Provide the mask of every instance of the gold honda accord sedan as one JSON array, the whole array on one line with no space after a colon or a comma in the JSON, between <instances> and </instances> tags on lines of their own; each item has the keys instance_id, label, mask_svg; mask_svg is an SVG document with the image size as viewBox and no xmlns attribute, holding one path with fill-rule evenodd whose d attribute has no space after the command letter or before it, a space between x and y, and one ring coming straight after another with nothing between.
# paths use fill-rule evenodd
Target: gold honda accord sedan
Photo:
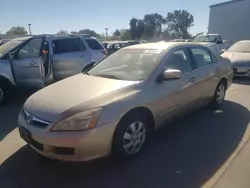
<instances>
[{"instance_id":1,"label":"gold honda accord sedan","mask_svg":"<svg viewBox=\"0 0 250 188\"><path fill-rule=\"evenodd\" d=\"M58 82L47 87L37 92L28 98L21 111L18 118L20 136L36 151L45 157L69 161L85 161L112 155L124 158L134 157L142 151L148 140L148 136L154 131L165 125L167 120L178 117L179 115L202 106L208 105L219 108L223 103L226 92L232 81L233 74L230 61L223 58L213 50L205 46L191 43L146 43L127 47L120 50L98 63L89 66L87 71Z\"/></svg>"}]
</instances>

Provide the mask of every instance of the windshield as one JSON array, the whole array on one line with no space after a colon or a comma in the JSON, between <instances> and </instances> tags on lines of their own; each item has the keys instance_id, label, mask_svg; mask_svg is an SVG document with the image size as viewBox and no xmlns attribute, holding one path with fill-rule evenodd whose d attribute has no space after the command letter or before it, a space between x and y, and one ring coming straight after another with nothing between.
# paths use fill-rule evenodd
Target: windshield
<instances>
[{"instance_id":1,"label":"windshield","mask_svg":"<svg viewBox=\"0 0 250 188\"><path fill-rule=\"evenodd\" d=\"M1 46L0 47L0 58L4 56L5 54L9 52L13 49L17 47L19 45L25 41L27 40L24 39L15 39L11 40Z\"/></svg>"},{"instance_id":2,"label":"windshield","mask_svg":"<svg viewBox=\"0 0 250 188\"><path fill-rule=\"evenodd\" d=\"M216 42L216 36L213 36L207 35L205 36L197 36L194 40L194 42Z\"/></svg>"},{"instance_id":3,"label":"windshield","mask_svg":"<svg viewBox=\"0 0 250 188\"><path fill-rule=\"evenodd\" d=\"M159 59L160 53L161 51L157 50L139 49L122 49L108 57L102 61L90 70L87 74L97 76L107 77L115 79L135 81L141 81L145 79L152 73L159 63Z\"/></svg>"},{"instance_id":4,"label":"windshield","mask_svg":"<svg viewBox=\"0 0 250 188\"><path fill-rule=\"evenodd\" d=\"M240 41L242 42L238 42L231 46L228 50L228 52L239 52L246 53L250 53L250 41Z\"/></svg>"}]
</instances>

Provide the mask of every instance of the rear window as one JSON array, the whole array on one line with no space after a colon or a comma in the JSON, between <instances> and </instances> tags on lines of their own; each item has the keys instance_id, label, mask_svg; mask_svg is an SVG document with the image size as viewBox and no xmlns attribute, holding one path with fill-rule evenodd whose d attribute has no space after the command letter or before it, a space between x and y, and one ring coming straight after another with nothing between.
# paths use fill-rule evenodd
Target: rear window
<instances>
[{"instance_id":1,"label":"rear window","mask_svg":"<svg viewBox=\"0 0 250 188\"><path fill-rule=\"evenodd\" d=\"M103 49L103 46L98 42L94 39L87 39L86 41L91 49L94 50L99 50Z\"/></svg>"},{"instance_id":2,"label":"rear window","mask_svg":"<svg viewBox=\"0 0 250 188\"><path fill-rule=\"evenodd\" d=\"M78 38L73 38L71 39L58 39L53 41L53 50L55 54L66 53L74 52L83 51L86 49L82 41Z\"/></svg>"}]
</instances>

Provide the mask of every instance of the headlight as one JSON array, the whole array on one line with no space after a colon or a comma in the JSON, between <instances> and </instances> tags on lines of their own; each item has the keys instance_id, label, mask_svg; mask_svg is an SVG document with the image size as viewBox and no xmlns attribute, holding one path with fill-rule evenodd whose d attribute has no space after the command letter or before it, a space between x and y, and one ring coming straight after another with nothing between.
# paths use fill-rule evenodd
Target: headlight
<instances>
[{"instance_id":1,"label":"headlight","mask_svg":"<svg viewBox=\"0 0 250 188\"><path fill-rule=\"evenodd\" d=\"M51 130L56 131L78 131L90 129L95 127L100 116L103 108L94 108L96 109L89 110L82 112L60 121L53 126Z\"/></svg>"}]
</instances>

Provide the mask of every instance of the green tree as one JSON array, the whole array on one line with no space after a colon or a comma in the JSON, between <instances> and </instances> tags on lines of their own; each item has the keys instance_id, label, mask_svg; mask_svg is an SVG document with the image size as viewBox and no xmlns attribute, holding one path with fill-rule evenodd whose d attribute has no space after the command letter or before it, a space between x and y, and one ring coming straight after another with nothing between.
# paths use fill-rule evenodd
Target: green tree
<instances>
[{"instance_id":1,"label":"green tree","mask_svg":"<svg viewBox=\"0 0 250 188\"><path fill-rule=\"evenodd\" d=\"M163 17L163 16L157 13L153 13L151 14L146 14L143 19L144 23L144 27L145 29L144 34L145 38L150 39L157 37L159 37L159 36L162 32L163 25L167 22L166 21Z\"/></svg>"},{"instance_id":2,"label":"green tree","mask_svg":"<svg viewBox=\"0 0 250 188\"><path fill-rule=\"evenodd\" d=\"M133 17L130 21L130 30L129 30L131 35L134 40L137 39L137 27L138 19L134 18Z\"/></svg>"},{"instance_id":3,"label":"green tree","mask_svg":"<svg viewBox=\"0 0 250 188\"><path fill-rule=\"evenodd\" d=\"M76 31L71 31L71 34L78 34L78 32Z\"/></svg>"},{"instance_id":4,"label":"green tree","mask_svg":"<svg viewBox=\"0 0 250 188\"><path fill-rule=\"evenodd\" d=\"M120 38L121 34L119 30L117 28L113 34L114 37L118 39Z\"/></svg>"},{"instance_id":5,"label":"green tree","mask_svg":"<svg viewBox=\"0 0 250 188\"><path fill-rule=\"evenodd\" d=\"M131 34L129 29L124 29L120 31L121 33L121 40L127 41L125 40L131 40L132 38Z\"/></svg>"},{"instance_id":6,"label":"green tree","mask_svg":"<svg viewBox=\"0 0 250 188\"><path fill-rule=\"evenodd\" d=\"M140 40L142 37L144 33L145 28L143 20L139 19L141 20L138 20L137 24L136 37L136 38Z\"/></svg>"},{"instance_id":7,"label":"green tree","mask_svg":"<svg viewBox=\"0 0 250 188\"><path fill-rule=\"evenodd\" d=\"M168 28L172 35L174 35L178 37L179 38L189 38L190 36L188 30L192 25L193 27L194 19L193 15L188 12L185 10L175 10L174 12L170 12L167 14L166 21Z\"/></svg>"},{"instance_id":8,"label":"green tree","mask_svg":"<svg viewBox=\"0 0 250 188\"><path fill-rule=\"evenodd\" d=\"M139 39L141 39L144 33L144 24L143 20L139 19L141 20L134 18L133 17L130 21L130 28L129 30L131 35L134 40Z\"/></svg>"},{"instance_id":9,"label":"green tree","mask_svg":"<svg viewBox=\"0 0 250 188\"><path fill-rule=\"evenodd\" d=\"M25 28L21 26L16 26L12 27L8 32L7 30L6 35L27 35L27 32Z\"/></svg>"},{"instance_id":10,"label":"green tree","mask_svg":"<svg viewBox=\"0 0 250 188\"><path fill-rule=\"evenodd\" d=\"M61 30L56 33L59 35L64 35L69 34L68 31L64 30Z\"/></svg>"},{"instance_id":11,"label":"green tree","mask_svg":"<svg viewBox=\"0 0 250 188\"><path fill-rule=\"evenodd\" d=\"M87 34L93 37L101 38L100 37L100 35L93 30L88 29L84 29L82 30L81 30L77 33L82 34Z\"/></svg>"}]
</instances>

